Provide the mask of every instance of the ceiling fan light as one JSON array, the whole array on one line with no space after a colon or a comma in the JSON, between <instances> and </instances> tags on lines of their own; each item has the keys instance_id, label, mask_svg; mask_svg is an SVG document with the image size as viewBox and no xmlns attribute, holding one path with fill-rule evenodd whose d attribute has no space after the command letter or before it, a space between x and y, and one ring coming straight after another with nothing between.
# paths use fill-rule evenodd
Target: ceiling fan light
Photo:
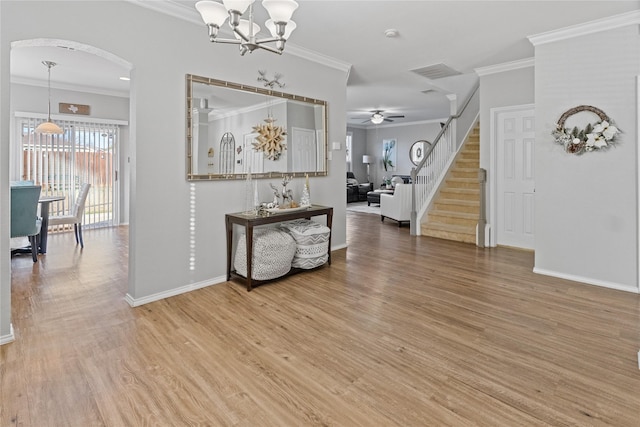
<instances>
[{"instance_id":1,"label":"ceiling fan light","mask_svg":"<svg viewBox=\"0 0 640 427\"><path fill-rule=\"evenodd\" d=\"M279 37L277 30L277 26L272 19L268 19L265 23L265 26L270 32L273 37ZM283 37L286 41L288 39L291 33L295 30L297 26L294 21L290 20L286 25Z\"/></svg>"},{"instance_id":2,"label":"ceiling fan light","mask_svg":"<svg viewBox=\"0 0 640 427\"><path fill-rule=\"evenodd\" d=\"M40 134L63 134L63 130L57 125L54 123L50 121L46 121L38 125L35 129L35 133Z\"/></svg>"},{"instance_id":3,"label":"ceiling fan light","mask_svg":"<svg viewBox=\"0 0 640 427\"><path fill-rule=\"evenodd\" d=\"M371 122L375 124L379 124L383 122L384 121L384 117L382 114L378 113L374 113L371 118Z\"/></svg>"},{"instance_id":4,"label":"ceiling fan light","mask_svg":"<svg viewBox=\"0 0 640 427\"><path fill-rule=\"evenodd\" d=\"M220 3L214 1L208 0L204 0L196 3L195 6L201 16L203 20L207 25L211 24L220 27L224 24L229 15L225 6Z\"/></svg>"},{"instance_id":5,"label":"ceiling fan light","mask_svg":"<svg viewBox=\"0 0 640 427\"><path fill-rule=\"evenodd\" d=\"M255 0L223 0L224 5L228 11L234 10L240 13L240 14L244 14L247 9Z\"/></svg>"},{"instance_id":6,"label":"ceiling fan light","mask_svg":"<svg viewBox=\"0 0 640 427\"><path fill-rule=\"evenodd\" d=\"M294 0L263 0L262 4L269 14L271 19L275 22L281 22L288 23L290 20L294 11L298 8L298 3Z\"/></svg>"}]
</instances>

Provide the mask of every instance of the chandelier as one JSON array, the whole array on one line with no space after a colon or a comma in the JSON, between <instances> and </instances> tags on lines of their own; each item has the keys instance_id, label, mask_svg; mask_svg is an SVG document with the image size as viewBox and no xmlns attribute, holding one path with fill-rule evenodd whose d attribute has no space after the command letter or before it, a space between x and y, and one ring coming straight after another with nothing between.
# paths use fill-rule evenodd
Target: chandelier
<instances>
[{"instance_id":1,"label":"chandelier","mask_svg":"<svg viewBox=\"0 0 640 427\"><path fill-rule=\"evenodd\" d=\"M286 41L296 26L295 22L291 20L291 16L298 6L297 2L293 0L263 0L262 5L267 11L270 17L264 24L270 32L272 37L264 38L256 38L261 29L259 25L254 23L253 10L254 0L225 0L221 2L210 0L196 2L195 6L208 28L209 36L211 42L234 44L240 45L241 56L248 52L251 53L258 48L264 49L277 54L282 54ZM218 37L218 32L227 19L236 39L226 39ZM240 19L248 10L248 19ZM273 42L274 46L266 44Z\"/></svg>"}]
</instances>

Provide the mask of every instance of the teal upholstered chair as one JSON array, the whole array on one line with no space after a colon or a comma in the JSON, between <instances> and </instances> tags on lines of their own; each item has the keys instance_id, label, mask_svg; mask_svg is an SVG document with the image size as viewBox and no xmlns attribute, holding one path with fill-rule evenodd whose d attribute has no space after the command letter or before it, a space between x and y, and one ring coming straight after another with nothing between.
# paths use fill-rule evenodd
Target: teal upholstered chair
<instances>
[{"instance_id":1,"label":"teal upholstered chair","mask_svg":"<svg viewBox=\"0 0 640 427\"><path fill-rule=\"evenodd\" d=\"M38 236L41 226L41 222L37 215L38 203L42 186L30 185L11 186L11 238L18 237L28 237L31 247L31 253L34 262L37 262L38 244Z\"/></svg>"}]
</instances>

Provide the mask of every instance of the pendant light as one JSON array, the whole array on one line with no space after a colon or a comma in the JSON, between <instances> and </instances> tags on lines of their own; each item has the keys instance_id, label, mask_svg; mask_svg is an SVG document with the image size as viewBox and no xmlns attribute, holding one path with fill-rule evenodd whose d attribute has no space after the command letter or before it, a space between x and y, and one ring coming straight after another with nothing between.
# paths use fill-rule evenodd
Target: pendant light
<instances>
[{"instance_id":1,"label":"pendant light","mask_svg":"<svg viewBox=\"0 0 640 427\"><path fill-rule=\"evenodd\" d=\"M50 111L51 97L51 87L50 80L51 68L57 65L55 62L49 61L44 61L42 62L48 69L48 116L47 121L42 123L35 128L35 133L40 134L63 134L63 130L59 126L52 122L51 117Z\"/></svg>"}]
</instances>

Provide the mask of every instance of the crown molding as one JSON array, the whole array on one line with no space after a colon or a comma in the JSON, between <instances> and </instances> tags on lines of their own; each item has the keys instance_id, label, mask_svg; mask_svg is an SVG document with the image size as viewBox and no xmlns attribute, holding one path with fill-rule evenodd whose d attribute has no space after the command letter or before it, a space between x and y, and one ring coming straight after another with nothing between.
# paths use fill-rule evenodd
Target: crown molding
<instances>
[{"instance_id":1,"label":"crown molding","mask_svg":"<svg viewBox=\"0 0 640 427\"><path fill-rule=\"evenodd\" d=\"M347 74L346 78L348 79L352 66L350 63L307 49L301 47L291 43L287 42L286 48L283 54L290 54L314 62L345 72Z\"/></svg>"},{"instance_id":2,"label":"crown molding","mask_svg":"<svg viewBox=\"0 0 640 427\"><path fill-rule=\"evenodd\" d=\"M55 89L79 92L118 97L129 98L130 94L128 90L126 91L111 90L107 89L89 86L84 86L64 83L56 82L51 82L51 88ZM25 78L12 76L10 80L11 84L17 84L29 86L41 87L48 88L47 81L42 80Z\"/></svg>"},{"instance_id":3,"label":"crown molding","mask_svg":"<svg viewBox=\"0 0 640 427\"><path fill-rule=\"evenodd\" d=\"M535 63L534 58L527 58L525 59L519 60L502 63L484 67L475 68L474 70L478 76L482 76L516 70L530 67L534 67Z\"/></svg>"},{"instance_id":4,"label":"crown molding","mask_svg":"<svg viewBox=\"0 0 640 427\"><path fill-rule=\"evenodd\" d=\"M604 31L618 28L630 25L635 25L640 23L640 10L629 12L584 23L571 26L558 30L551 31L526 37L535 46L591 34Z\"/></svg>"},{"instance_id":5,"label":"crown molding","mask_svg":"<svg viewBox=\"0 0 640 427\"><path fill-rule=\"evenodd\" d=\"M347 123L347 128L354 128L368 130L373 130L377 128L388 128L418 125L438 123L445 122L449 118L442 118L440 119L433 119L416 121L399 123L391 123L375 125L376 124L353 124Z\"/></svg>"},{"instance_id":6,"label":"crown molding","mask_svg":"<svg viewBox=\"0 0 640 427\"><path fill-rule=\"evenodd\" d=\"M190 22L204 26L204 24L197 10L189 6L170 0L161 1L153 0L125 0L135 5L149 9L154 11Z\"/></svg>"},{"instance_id":7,"label":"crown molding","mask_svg":"<svg viewBox=\"0 0 640 427\"><path fill-rule=\"evenodd\" d=\"M198 12L193 8L171 0L162 1L146 0L126 0L132 4L190 22L198 25L203 26L202 20ZM348 63L335 58L324 55L317 52L306 49L291 43L287 42L285 51L282 54L289 54L345 72L348 78L352 65Z\"/></svg>"}]
</instances>

